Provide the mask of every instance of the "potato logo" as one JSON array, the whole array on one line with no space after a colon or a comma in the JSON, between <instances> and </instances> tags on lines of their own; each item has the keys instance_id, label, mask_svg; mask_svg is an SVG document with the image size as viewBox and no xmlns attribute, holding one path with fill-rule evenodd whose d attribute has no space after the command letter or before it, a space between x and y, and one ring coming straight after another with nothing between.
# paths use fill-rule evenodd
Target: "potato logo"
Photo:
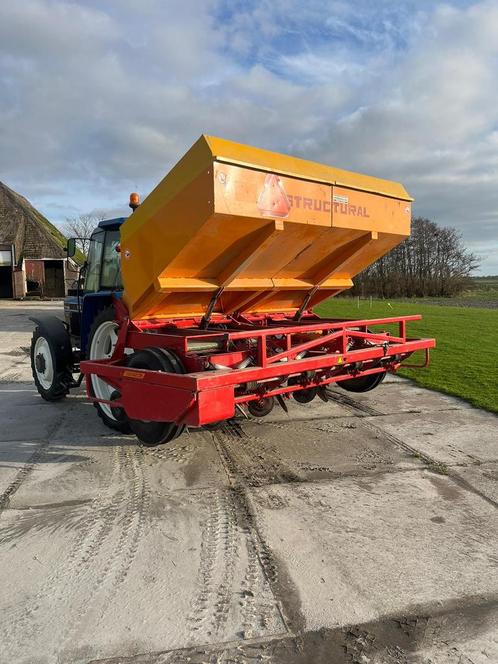
<instances>
[{"instance_id":1,"label":"potato logo","mask_svg":"<svg viewBox=\"0 0 498 664\"><path fill-rule=\"evenodd\" d=\"M268 174L265 179L264 185L257 202L257 206L263 216L278 217L287 217L290 211L291 205L280 178L274 174Z\"/></svg>"}]
</instances>

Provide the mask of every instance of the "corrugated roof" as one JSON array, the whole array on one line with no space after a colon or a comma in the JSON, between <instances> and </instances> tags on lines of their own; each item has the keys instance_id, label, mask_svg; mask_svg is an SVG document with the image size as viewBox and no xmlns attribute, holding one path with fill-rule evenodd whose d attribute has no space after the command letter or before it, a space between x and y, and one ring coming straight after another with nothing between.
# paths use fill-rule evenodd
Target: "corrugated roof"
<instances>
[{"instance_id":1,"label":"corrugated roof","mask_svg":"<svg viewBox=\"0 0 498 664\"><path fill-rule=\"evenodd\" d=\"M17 263L22 258L32 259L41 258L65 258L66 237L37 210L32 206L28 200L4 184L0 181L0 244L14 244Z\"/></svg>"}]
</instances>

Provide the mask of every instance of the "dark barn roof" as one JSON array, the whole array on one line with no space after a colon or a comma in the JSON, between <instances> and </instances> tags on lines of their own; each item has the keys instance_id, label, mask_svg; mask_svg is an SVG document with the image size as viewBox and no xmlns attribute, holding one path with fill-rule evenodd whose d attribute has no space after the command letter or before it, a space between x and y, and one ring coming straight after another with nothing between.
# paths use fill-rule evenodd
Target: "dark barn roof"
<instances>
[{"instance_id":1,"label":"dark barn roof","mask_svg":"<svg viewBox=\"0 0 498 664\"><path fill-rule=\"evenodd\" d=\"M66 239L62 233L54 226L23 197L4 184L0 181L0 244L15 245L16 262L19 263L21 259L51 258L58 259L67 257L65 251Z\"/></svg>"}]
</instances>

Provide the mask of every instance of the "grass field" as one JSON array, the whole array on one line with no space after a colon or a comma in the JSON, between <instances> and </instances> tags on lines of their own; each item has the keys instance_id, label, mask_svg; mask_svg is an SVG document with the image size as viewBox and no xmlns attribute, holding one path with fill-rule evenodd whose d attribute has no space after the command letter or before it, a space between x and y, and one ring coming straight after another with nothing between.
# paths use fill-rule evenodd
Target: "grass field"
<instances>
[{"instance_id":1,"label":"grass field","mask_svg":"<svg viewBox=\"0 0 498 664\"><path fill-rule=\"evenodd\" d=\"M482 302L486 301L491 303L495 306L498 306L498 276L490 276L486 277L473 277L469 286L462 295L462 299L475 299Z\"/></svg>"},{"instance_id":2,"label":"grass field","mask_svg":"<svg viewBox=\"0 0 498 664\"><path fill-rule=\"evenodd\" d=\"M358 309L358 300L351 298L334 298L318 306L316 310L321 316L329 317L362 319L400 315L422 314L423 320L408 324L408 336L435 337L438 345L431 353L431 367L424 369L402 369L399 373L425 387L460 397L479 407L498 413L498 309L459 306L453 307L393 300L389 302L382 300L361 300ZM414 355L409 361L414 361L419 355Z\"/></svg>"}]
</instances>

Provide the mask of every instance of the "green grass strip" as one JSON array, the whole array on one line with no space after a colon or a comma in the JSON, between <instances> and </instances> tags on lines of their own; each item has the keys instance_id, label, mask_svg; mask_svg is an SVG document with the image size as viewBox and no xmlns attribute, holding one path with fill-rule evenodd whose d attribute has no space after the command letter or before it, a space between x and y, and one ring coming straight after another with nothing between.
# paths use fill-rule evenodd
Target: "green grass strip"
<instances>
[{"instance_id":1,"label":"green grass strip","mask_svg":"<svg viewBox=\"0 0 498 664\"><path fill-rule=\"evenodd\" d=\"M431 365L425 369L400 369L399 374L413 380L421 386L459 397L478 407L498 413L498 309L456 307L417 303L395 300L388 301L384 300L360 300L359 308L357 298L333 298L317 306L316 312L323 317L335 318L367 319L403 315L422 314L423 320L408 323L408 336L436 338L437 348L431 351ZM423 358L417 353L410 358L409 362L417 362ZM397 331L397 325L391 331Z\"/></svg>"}]
</instances>

